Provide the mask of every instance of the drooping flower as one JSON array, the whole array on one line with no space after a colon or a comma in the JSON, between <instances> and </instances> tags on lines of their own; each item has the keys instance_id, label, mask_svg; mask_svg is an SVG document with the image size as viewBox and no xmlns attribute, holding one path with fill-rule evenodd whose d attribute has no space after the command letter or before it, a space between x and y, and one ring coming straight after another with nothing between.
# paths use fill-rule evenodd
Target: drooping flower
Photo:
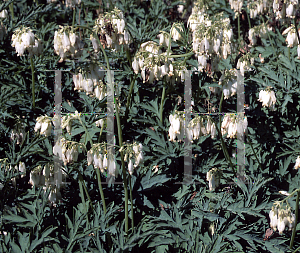
<instances>
[{"instance_id":1,"label":"drooping flower","mask_svg":"<svg viewBox=\"0 0 300 253\"><path fill-rule=\"evenodd\" d=\"M296 162L294 168L295 169L296 169L300 168L300 156L298 156L296 160Z\"/></svg>"}]
</instances>

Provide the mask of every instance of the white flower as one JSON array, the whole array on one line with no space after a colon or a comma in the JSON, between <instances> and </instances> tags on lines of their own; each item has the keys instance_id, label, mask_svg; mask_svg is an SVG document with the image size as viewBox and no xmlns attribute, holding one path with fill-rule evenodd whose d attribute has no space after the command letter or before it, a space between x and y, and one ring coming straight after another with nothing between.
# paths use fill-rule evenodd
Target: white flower
<instances>
[{"instance_id":1,"label":"white flower","mask_svg":"<svg viewBox=\"0 0 300 253\"><path fill-rule=\"evenodd\" d=\"M193 140L195 140L199 138L200 134L200 126L201 128L200 122L197 122L194 126L192 130L193 132Z\"/></svg>"},{"instance_id":2,"label":"white flower","mask_svg":"<svg viewBox=\"0 0 300 253\"><path fill-rule=\"evenodd\" d=\"M49 164L47 164L44 166L43 175L46 177L44 178L49 178L50 176L50 168Z\"/></svg>"},{"instance_id":3,"label":"white flower","mask_svg":"<svg viewBox=\"0 0 300 253\"><path fill-rule=\"evenodd\" d=\"M51 120L49 119L45 120L42 124L41 129L41 133L40 131L41 134L46 136L46 137L50 136L52 128Z\"/></svg>"},{"instance_id":4,"label":"white flower","mask_svg":"<svg viewBox=\"0 0 300 253\"><path fill-rule=\"evenodd\" d=\"M97 154L94 154L93 163L94 161L94 168L100 168L100 163L98 162L100 162Z\"/></svg>"},{"instance_id":5,"label":"white flower","mask_svg":"<svg viewBox=\"0 0 300 253\"><path fill-rule=\"evenodd\" d=\"M278 220L277 213L277 209L274 209L273 211L273 207L269 214L270 222L270 226L275 232L277 229Z\"/></svg>"},{"instance_id":6,"label":"white flower","mask_svg":"<svg viewBox=\"0 0 300 253\"><path fill-rule=\"evenodd\" d=\"M237 123L235 122L230 122L228 128L228 133L227 137L231 138L235 138L237 131Z\"/></svg>"},{"instance_id":7,"label":"white flower","mask_svg":"<svg viewBox=\"0 0 300 253\"><path fill-rule=\"evenodd\" d=\"M36 122L35 129L34 127L35 132L39 131L39 130L41 127L41 123L40 122Z\"/></svg>"},{"instance_id":8,"label":"white flower","mask_svg":"<svg viewBox=\"0 0 300 253\"><path fill-rule=\"evenodd\" d=\"M128 170L130 175L134 174L133 173L133 163L131 159L130 160L128 164Z\"/></svg>"},{"instance_id":9,"label":"white flower","mask_svg":"<svg viewBox=\"0 0 300 253\"><path fill-rule=\"evenodd\" d=\"M289 225L288 223L289 229L290 230L292 230L295 226L295 214L291 213L290 216L287 217L288 221Z\"/></svg>"},{"instance_id":10,"label":"white flower","mask_svg":"<svg viewBox=\"0 0 300 253\"><path fill-rule=\"evenodd\" d=\"M72 161L75 162L78 160L78 147L77 146L73 146L71 150Z\"/></svg>"},{"instance_id":11,"label":"white flower","mask_svg":"<svg viewBox=\"0 0 300 253\"><path fill-rule=\"evenodd\" d=\"M278 221L277 226L279 234L282 235L284 230L285 230L286 222L287 224L287 219L284 214L284 212L285 211L282 210L278 211Z\"/></svg>"},{"instance_id":12,"label":"white flower","mask_svg":"<svg viewBox=\"0 0 300 253\"><path fill-rule=\"evenodd\" d=\"M105 120L101 119L95 122L97 127L101 127L102 128L104 121Z\"/></svg>"},{"instance_id":13,"label":"white flower","mask_svg":"<svg viewBox=\"0 0 300 253\"><path fill-rule=\"evenodd\" d=\"M138 74L139 70L139 64L136 58L134 58L134 61L132 63L132 67L135 73Z\"/></svg>"},{"instance_id":14,"label":"white flower","mask_svg":"<svg viewBox=\"0 0 300 253\"><path fill-rule=\"evenodd\" d=\"M93 155L92 150L90 150L87 152L87 156L88 166L92 164L93 162Z\"/></svg>"},{"instance_id":15,"label":"white flower","mask_svg":"<svg viewBox=\"0 0 300 253\"><path fill-rule=\"evenodd\" d=\"M294 168L295 169L296 169L300 168L300 156L298 156L296 160L296 162Z\"/></svg>"},{"instance_id":16,"label":"white flower","mask_svg":"<svg viewBox=\"0 0 300 253\"><path fill-rule=\"evenodd\" d=\"M9 15L8 14L7 10L2 10L0 13L0 18L5 18Z\"/></svg>"},{"instance_id":17,"label":"white flower","mask_svg":"<svg viewBox=\"0 0 300 253\"><path fill-rule=\"evenodd\" d=\"M139 152L137 159L136 157L136 161L134 167L136 167L142 162L144 158L143 159L143 154L140 150L140 154Z\"/></svg>"},{"instance_id":18,"label":"white flower","mask_svg":"<svg viewBox=\"0 0 300 253\"><path fill-rule=\"evenodd\" d=\"M34 186L38 186L40 182L40 176L39 174L35 172L31 172L30 175L30 179L29 183Z\"/></svg>"},{"instance_id":19,"label":"white flower","mask_svg":"<svg viewBox=\"0 0 300 253\"><path fill-rule=\"evenodd\" d=\"M70 33L69 36L69 40L71 44L71 46L75 47L73 46L75 46L76 38L76 34L74 33Z\"/></svg>"},{"instance_id":20,"label":"white flower","mask_svg":"<svg viewBox=\"0 0 300 253\"><path fill-rule=\"evenodd\" d=\"M25 163L24 162L20 162L19 165L19 172L23 173L22 174L22 176L23 178L26 174L26 170Z\"/></svg>"},{"instance_id":21,"label":"white flower","mask_svg":"<svg viewBox=\"0 0 300 253\"><path fill-rule=\"evenodd\" d=\"M125 27L125 23L124 19L120 19L122 20L118 20L117 25L118 33L121 34L124 32Z\"/></svg>"},{"instance_id":22,"label":"white flower","mask_svg":"<svg viewBox=\"0 0 300 253\"><path fill-rule=\"evenodd\" d=\"M176 117L176 116L172 119L174 120L170 123L173 125L173 129L176 134L179 134L180 132L180 121L179 117Z\"/></svg>"},{"instance_id":23,"label":"white flower","mask_svg":"<svg viewBox=\"0 0 300 253\"><path fill-rule=\"evenodd\" d=\"M160 40L159 45L163 46L168 47L169 43L169 36L168 34L163 32L164 33L160 33L158 36L158 37Z\"/></svg>"},{"instance_id":24,"label":"white flower","mask_svg":"<svg viewBox=\"0 0 300 253\"><path fill-rule=\"evenodd\" d=\"M104 171L103 164L103 155L100 153L98 156L98 162L99 168L103 174Z\"/></svg>"},{"instance_id":25,"label":"white flower","mask_svg":"<svg viewBox=\"0 0 300 253\"><path fill-rule=\"evenodd\" d=\"M212 191L213 191L218 187L220 183L220 179L219 170L216 168L215 168L211 169L211 170L207 172L207 181L209 181L209 190Z\"/></svg>"},{"instance_id":26,"label":"white flower","mask_svg":"<svg viewBox=\"0 0 300 253\"><path fill-rule=\"evenodd\" d=\"M90 39L92 43L93 47L93 49L96 51L94 52L98 52L98 51L100 47L96 38L92 35L90 35Z\"/></svg>"},{"instance_id":27,"label":"white flower","mask_svg":"<svg viewBox=\"0 0 300 253\"><path fill-rule=\"evenodd\" d=\"M257 100L263 103L262 106L265 107L269 107L272 109L270 110L275 110L276 97L274 91L269 91L261 90L259 94L259 99Z\"/></svg>"},{"instance_id":28,"label":"white flower","mask_svg":"<svg viewBox=\"0 0 300 253\"><path fill-rule=\"evenodd\" d=\"M108 155L104 154L103 161L103 168L106 169L107 169L107 156Z\"/></svg>"},{"instance_id":29,"label":"white flower","mask_svg":"<svg viewBox=\"0 0 300 253\"><path fill-rule=\"evenodd\" d=\"M179 13L183 13L184 7L184 5L178 5L177 10Z\"/></svg>"},{"instance_id":30,"label":"white flower","mask_svg":"<svg viewBox=\"0 0 300 253\"><path fill-rule=\"evenodd\" d=\"M110 158L109 163L108 167L109 165L108 170L110 175L115 176L116 166L115 160L111 159Z\"/></svg>"},{"instance_id":31,"label":"white flower","mask_svg":"<svg viewBox=\"0 0 300 253\"><path fill-rule=\"evenodd\" d=\"M214 122L211 126L211 132L210 130L211 134L211 138L214 139L216 135L216 127Z\"/></svg>"},{"instance_id":32,"label":"white flower","mask_svg":"<svg viewBox=\"0 0 300 253\"><path fill-rule=\"evenodd\" d=\"M286 16L290 18L295 18L296 9L295 9L293 4L291 2L288 6L287 4L286 11Z\"/></svg>"},{"instance_id":33,"label":"white flower","mask_svg":"<svg viewBox=\"0 0 300 253\"><path fill-rule=\"evenodd\" d=\"M179 31L181 31L182 33L183 29L182 26L179 24L174 24L172 28L171 29L171 36L174 41L176 41L181 39L181 35Z\"/></svg>"},{"instance_id":34,"label":"white flower","mask_svg":"<svg viewBox=\"0 0 300 253\"><path fill-rule=\"evenodd\" d=\"M25 31L21 36L21 37L23 44L25 48L29 47L35 44L35 42L34 35L31 30L30 30L26 33Z\"/></svg>"}]
</instances>

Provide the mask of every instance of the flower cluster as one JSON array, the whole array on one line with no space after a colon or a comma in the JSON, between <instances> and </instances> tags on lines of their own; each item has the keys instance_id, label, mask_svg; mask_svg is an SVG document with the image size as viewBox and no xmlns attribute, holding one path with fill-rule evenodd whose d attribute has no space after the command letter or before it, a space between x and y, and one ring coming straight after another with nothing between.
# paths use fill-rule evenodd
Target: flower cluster
<instances>
[{"instance_id":1,"label":"flower cluster","mask_svg":"<svg viewBox=\"0 0 300 253\"><path fill-rule=\"evenodd\" d=\"M247 134L247 125L248 127L247 117L241 116L240 114L234 115L236 114L226 114L223 119L221 126L221 132L222 136L226 134L227 134L227 138L236 138L238 133L241 137L244 133Z\"/></svg>"},{"instance_id":2,"label":"flower cluster","mask_svg":"<svg viewBox=\"0 0 300 253\"><path fill-rule=\"evenodd\" d=\"M246 71L254 70L250 68L250 64L253 65L254 63L254 59L252 56L250 59L250 53L248 53L239 58L239 60L238 60L236 68L240 70L242 76L244 76L245 72Z\"/></svg>"},{"instance_id":3,"label":"flower cluster","mask_svg":"<svg viewBox=\"0 0 300 253\"><path fill-rule=\"evenodd\" d=\"M80 56L82 47L83 47L79 38L76 34L72 27L68 26L62 27L64 26L60 26L60 30L59 31L55 31L54 40L54 49L55 53L61 57L60 62L64 61L67 57L71 56L72 57L76 57Z\"/></svg>"},{"instance_id":4,"label":"flower cluster","mask_svg":"<svg viewBox=\"0 0 300 253\"><path fill-rule=\"evenodd\" d=\"M297 51L298 57L299 60L300 58L300 42L298 40L295 26L293 25L292 25L283 31L283 35L287 34L286 42L288 43L287 47L293 47L297 45L298 45ZM300 29L298 29L298 33L300 33Z\"/></svg>"},{"instance_id":5,"label":"flower cluster","mask_svg":"<svg viewBox=\"0 0 300 253\"><path fill-rule=\"evenodd\" d=\"M294 228L295 224L295 214L292 213L290 209L291 208L283 208L279 206L273 206L269 214L270 220L270 227L275 231L278 229L279 234L282 235L284 230L286 226L290 228L288 229L291 230Z\"/></svg>"},{"instance_id":6,"label":"flower cluster","mask_svg":"<svg viewBox=\"0 0 300 253\"><path fill-rule=\"evenodd\" d=\"M175 113L170 115L169 118L170 123L169 134L170 139L168 140L171 141L183 141L184 134L188 135L187 136L187 139L192 142L202 136L207 136L205 135L211 134L211 138L214 139L216 135L216 128L215 124L211 121L210 117L207 117L207 123L205 127L204 124L204 117L200 116L196 116L189 122L187 127L186 128L185 123L184 112L176 111L175 112Z\"/></svg>"},{"instance_id":7,"label":"flower cluster","mask_svg":"<svg viewBox=\"0 0 300 253\"><path fill-rule=\"evenodd\" d=\"M231 9L232 9L236 12L242 13L241 12L243 5L243 0L229 0L229 5L230 3Z\"/></svg>"},{"instance_id":8,"label":"flower cluster","mask_svg":"<svg viewBox=\"0 0 300 253\"><path fill-rule=\"evenodd\" d=\"M16 139L18 145L22 143L24 138L25 132L25 126L22 122L18 122L15 128L12 130L10 140L12 141Z\"/></svg>"},{"instance_id":9,"label":"flower cluster","mask_svg":"<svg viewBox=\"0 0 300 253\"><path fill-rule=\"evenodd\" d=\"M194 7L191 16L189 17L188 24L193 33L193 49L198 59L198 70L202 71L207 68L207 63L210 58L211 62L211 73L208 73L211 75L218 70L218 64L222 56L225 60L229 54L231 54L233 48L231 43L233 32L231 27L229 18L225 18L222 13L221 13L214 17L215 19L213 23L207 14L197 7Z\"/></svg>"},{"instance_id":10,"label":"flower cluster","mask_svg":"<svg viewBox=\"0 0 300 253\"><path fill-rule=\"evenodd\" d=\"M216 128L215 123L212 123L210 118L208 116L206 127L204 125L204 117L198 116L198 115L190 121L188 125L187 132L187 136L190 141L193 142L193 140L199 139L199 137L209 135L207 134L211 134L211 138L214 139L216 135Z\"/></svg>"},{"instance_id":11,"label":"flower cluster","mask_svg":"<svg viewBox=\"0 0 300 253\"><path fill-rule=\"evenodd\" d=\"M235 69L229 69L231 70L226 69L222 75L219 80L219 85L222 85L224 97L224 99L228 99L230 97L228 96L233 96L236 94L237 88L237 70Z\"/></svg>"},{"instance_id":12,"label":"flower cluster","mask_svg":"<svg viewBox=\"0 0 300 253\"><path fill-rule=\"evenodd\" d=\"M285 35L287 34L286 43L287 41L287 47L291 47L290 48L298 45L297 51L298 57L299 60L300 58L300 42L298 40L295 26L293 25L291 25L291 26L284 30L282 34ZM298 33L300 33L300 29L298 29Z\"/></svg>"},{"instance_id":13,"label":"flower cluster","mask_svg":"<svg viewBox=\"0 0 300 253\"><path fill-rule=\"evenodd\" d=\"M65 3L67 8L70 7L71 8L75 8L76 5L80 5L81 1L82 0L66 0Z\"/></svg>"},{"instance_id":14,"label":"flower cluster","mask_svg":"<svg viewBox=\"0 0 300 253\"><path fill-rule=\"evenodd\" d=\"M183 141L184 133L185 129L184 128L184 112L176 111L174 112L176 113L169 115L170 126L169 131L169 137L170 137L169 141L175 141L176 137L178 140L179 141Z\"/></svg>"},{"instance_id":15,"label":"flower cluster","mask_svg":"<svg viewBox=\"0 0 300 253\"><path fill-rule=\"evenodd\" d=\"M284 18L284 13L285 13L287 17L291 18L295 18L295 16L297 9L298 4L298 0L289 0L285 1L285 3L286 9L282 8L280 1L276 0L274 0L273 5L273 10L276 15L276 19L280 19Z\"/></svg>"},{"instance_id":16,"label":"flower cluster","mask_svg":"<svg viewBox=\"0 0 300 253\"><path fill-rule=\"evenodd\" d=\"M37 39L35 39L35 36L30 28L27 27L17 28L12 36L12 46L15 47L18 56L23 56L26 49L29 53L29 57L31 57L34 55L38 55L42 54L43 47L42 44L41 40Z\"/></svg>"},{"instance_id":17,"label":"flower cluster","mask_svg":"<svg viewBox=\"0 0 300 253\"><path fill-rule=\"evenodd\" d=\"M185 80L185 74L184 74L187 69L185 65L180 62L175 62L173 58L169 57L171 53L171 38L175 41L180 40L181 36L179 31L183 31L182 24L178 23L174 23L170 31L170 34L162 30L158 36L159 40L159 44L153 41L148 41L142 44L141 45L139 50L136 54L132 63L132 68L137 75L141 70L141 74L144 83L146 82L153 83L154 80L160 80L165 77L167 82L174 84L177 82L181 82ZM168 48L166 52L162 52L163 47Z\"/></svg>"},{"instance_id":18,"label":"flower cluster","mask_svg":"<svg viewBox=\"0 0 300 253\"><path fill-rule=\"evenodd\" d=\"M247 5L250 12L250 18L256 18L257 15L262 14L268 10L269 4L268 0L254 0L250 1L246 1L249 3Z\"/></svg>"},{"instance_id":19,"label":"flower cluster","mask_svg":"<svg viewBox=\"0 0 300 253\"><path fill-rule=\"evenodd\" d=\"M268 87L267 90L261 90L259 94L259 98L258 101L262 102L262 106L271 108L272 111L276 111L275 110L276 97L274 91L272 91L271 92L270 87Z\"/></svg>"},{"instance_id":20,"label":"flower cluster","mask_svg":"<svg viewBox=\"0 0 300 253\"><path fill-rule=\"evenodd\" d=\"M141 143L134 143L133 145L129 145L125 150L125 155L124 160L127 161L128 161L128 171L130 175L132 175L134 170L134 168L138 167L144 159L143 153L142 148L143 150L143 147ZM133 164L133 160L134 158L135 162ZM123 146L120 151L125 147Z\"/></svg>"},{"instance_id":21,"label":"flower cluster","mask_svg":"<svg viewBox=\"0 0 300 253\"><path fill-rule=\"evenodd\" d=\"M250 46L256 45L257 41L258 36L259 37L263 39L267 39L268 37L268 32L271 31L272 31L272 27L268 26L264 25L266 24L262 24L257 26L250 28L249 30L249 35L248 37L250 42ZM267 30L266 28L267 26Z\"/></svg>"},{"instance_id":22,"label":"flower cluster","mask_svg":"<svg viewBox=\"0 0 300 253\"><path fill-rule=\"evenodd\" d=\"M128 48L132 40L130 35L125 28L125 21L124 16L122 11L115 7L114 11L109 12L104 15L100 15L98 19L95 21L95 25L93 30L99 37L101 43L104 48L106 47L111 48L117 51L121 50L121 44ZM98 52L100 47L97 38L94 37L94 34L91 34L90 37L95 52Z\"/></svg>"},{"instance_id":23,"label":"flower cluster","mask_svg":"<svg viewBox=\"0 0 300 253\"><path fill-rule=\"evenodd\" d=\"M79 155L78 149L83 145L76 142L71 141L67 141L65 138L61 138L60 140L56 142L55 146L53 146L53 154L59 156L62 161L63 161L65 166L69 163L72 163L77 161L78 159L78 153Z\"/></svg>"},{"instance_id":24,"label":"flower cluster","mask_svg":"<svg viewBox=\"0 0 300 253\"><path fill-rule=\"evenodd\" d=\"M54 166L55 165L51 164L47 163L45 166L39 165L33 169L30 173L30 179L29 183L33 186L38 187L43 187L44 192L48 188L52 189L50 191L49 197L48 195L49 202L53 203L57 202L57 200L61 199L60 189L64 186L63 182L67 181L66 180L67 175L63 170L59 169L61 171L55 171ZM58 176L58 174L61 174L61 177Z\"/></svg>"},{"instance_id":25,"label":"flower cluster","mask_svg":"<svg viewBox=\"0 0 300 253\"><path fill-rule=\"evenodd\" d=\"M13 173L18 173L18 171L21 175L21 179L22 178L26 176L26 170L25 163L20 161L18 165L15 165L14 170L11 165L12 164L7 163L7 158L2 158L4 159L0 159L0 165L1 163L0 170L1 168L4 173L12 172L13 170ZM11 178L12 183L15 188L16 186L16 179L20 178L19 177L19 175L16 177ZM0 184L0 189L1 191L4 186L1 182ZM4 166L5 164L5 168Z\"/></svg>"},{"instance_id":26,"label":"flower cluster","mask_svg":"<svg viewBox=\"0 0 300 253\"><path fill-rule=\"evenodd\" d=\"M104 76L104 70L96 65L92 64L94 65L90 65L88 70L86 71L80 69L78 74L77 75L73 75L73 79L74 85L75 85L74 90L84 91L88 95L94 96L101 100L106 96L107 96L106 89L106 84L105 86L102 80Z\"/></svg>"},{"instance_id":27,"label":"flower cluster","mask_svg":"<svg viewBox=\"0 0 300 253\"><path fill-rule=\"evenodd\" d=\"M300 168L300 156L298 156L296 160L296 162L294 168L295 169L296 169Z\"/></svg>"},{"instance_id":28,"label":"flower cluster","mask_svg":"<svg viewBox=\"0 0 300 253\"><path fill-rule=\"evenodd\" d=\"M219 186L222 173L222 171L221 170L216 168L212 168L212 169L208 171L206 176L207 180L209 183L209 190L212 191L213 191Z\"/></svg>"},{"instance_id":29,"label":"flower cluster","mask_svg":"<svg viewBox=\"0 0 300 253\"><path fill-rule=\"evenodd\" d=\"M52 125L51 123L52 119L48 116L41 116L36 119L37 121L37 122L34 129L35 131L36 132L40 130L40 134L43 135L47 136L46 137L50 136L52 129Z\"/></svg>"},{"instance_id":30,"label":"flower cluster","mask_svg":"<svg viewBox=\"0 0 300 253\"><path fill-rule=\"evenodd\" d=\"M93 165L95 169L100 169L101 172L104 173L104 170L108 170L108 173L112 176L116 176L117 171L116 170L116 164L115 160L113 156L109 156L107 151L106 144L98 143L97 144L93 144L93 146L87 153L87 158L88 166L92 164Z\"/></svg>"}]
</instances>

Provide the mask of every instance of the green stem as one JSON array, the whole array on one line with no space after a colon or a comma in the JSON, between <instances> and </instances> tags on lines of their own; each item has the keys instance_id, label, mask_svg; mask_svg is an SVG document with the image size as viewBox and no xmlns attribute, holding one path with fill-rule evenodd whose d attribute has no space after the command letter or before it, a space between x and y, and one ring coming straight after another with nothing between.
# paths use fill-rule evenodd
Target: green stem
<instances>
[{"instance_id":1,"label":"green stem","mask_svg":"<svg viewBox=\"0 0 300 253\"><path fill-rule=\"evenodd\" d=\"M73 10L73 14L72 27L74 27L75 23L75 21L76 9L74 6Z\"/></svg>"},{"instance_id":2,"label":"green stem","mask_svg":"<svg viewBox=\"0 0 300 253\"><path fill-rule=\"evenodd\" d=\"M30 58L31 64L32 80L32 98L33 108L35 108L35 82L34 69L34 65L32 57Z\"/></svg>"},{"instance_id":3,"label":"green stem","mask_svg":"<svg viewBox=\"0 0 300 253\"><path fill-rule=\"evenodd\" d=\"M194 52L189 52L191 53L188 53L180 55L170 55L164 57L171 58L175 58L186 57L194 55Z\"/></svg>"},{"instance_id":4,"label":"green stem","mask_svg":"<svg viewBox=\"0 0 300 253\"><path fill-rule=\"evenodd\" d=\"M85 125L82 121L79 115L78 118L85 131L85 132L88 137L91 147L93 147L93 143L88 131Z\"/></svg>"},{"instance_id":5,"label":"green stem","mask_svg":"<svg viewBox=\"0 0 300 253\"><path fill-rule=\"evenodd\" d=\"M131 210L131 224L132 232L134 232L134 216L133 203L132 188L131 179L131 175L129 175L129 186L130 194Z\"/></svg>"},{"instance_id":6,"label":"green stem","mask_svg":"<svg viewBox=\"0 0 300 253\"><path fill-rule=\"evenodd\" d=\"M255 157L259 164L262 172L262 170L263 170L261 162L260 162L254 149L251 141L248 135L246 135L247 138L250 144L252 150L255 156Z\"/></svg>"},{"instance_id":7,"label":"green stem","mask_svg":"<svg viewBox=\"0 0 300 253\"><path fill-rule=\"evenodd\" d=\"M129 111L130 101L131 103L131 97L133 90L136 78L136 75L134 75L134 77L131 81L131 83L128 98L127 96L127 101L125 115L125 119L127 119Z\"/></svg>"},{"instance_id":8,"label":"green stem","mask_svg":"<svg viewBox=\"0 0 300 253\"><path fill-rule=\"evenodd\" d=\"M297 194L295 209L295 224L293 229L292 236L290 244L290 248L291 250L293 246L296 233L298 218L299 205L300 189L298 189Z\"/></svg>"},{"instance_id":9,"label":"green stem","mask_svg":"<svg viewBox=\"0 0 300 253\"><path fill-rule=\"evenodd\" d=\"M100 178L100 185L99 183L99 179L98 179L98 183L101 199L103 204L103 208L105 211L106 214L106 205L103 191L101 181L101 176ZM93 146L93 142L89 133L89 132L86 127L85 124L84 125L80 117L80 115L78 118L80 122L80 123L83 127L85 132L89 139L89 141L91 145L92 148ZM87 190L85 184L83 184L86 194L91 204L92 207L92 202L89 195ZM103 125L104 127L104 123L103 121ZM82 181L83 179L81 175ZM96 176L98 177L98 175Z\"/></svg>"},{"instance_id":10,"label":"green stem","mask_svg":"<svg viewBox=\"0 0 300 253\"><path fill-rule=\"evenodd\" d=\"M85 200L83 188L83 181L82 183L83 179L82 176L79 172L80 177L79 175L79 185L80 195L82 203L84 206L85 208L86 204L85 206ZM87 210L86 211L87 213Z\"/></svg>"},{"instance_id":11,"label":"green stem","mask_svg":"<svg viewBox=\"0 0 300 253\"><path fill-rule=\"evenodd\" d=\"M160 120L162 124L163 122L163 105L165 97L166 91L166 86L164 82L163 87L162 96L160 108Z\"/></svg>"},{"instance_id":12,"label":"green stem","mask_svg":"<svg viewBox=\"0 0 300 253\"><path fill-rule=\"evenodd\" d=\"M224 92L222 91L220 102L219 107L219 129L221 129L221 125L222 121L221 120L222 118L221 117L222 105L224 97Z\"/></svg>"},{"instance_id":13,"label":"green stem","mask_svg":"<svg viewBox=\"0 0 300 253\"><path fill-rule=\"evenodd\" d=\"M125 205L125 232L127 235L128 231L128 190L125 165L124 159L124 155L122 150L120 153L121 157L122 166L124 185ZM118 131L119 145L121 148L123 147L122 130L121 126L119 113L118 106L116 99L114 99L115 108L116 112L117 123ZM105 51L100 41L98 36L95 34L94 33L94 37L97 38L99 45L104 55L105 60L107 64L108 79L110 83L111 81L112 83L112 79L110 70L109 61Z\"/></svg>"},{"instance_id":14,"label":"green stem","mask_svg":"<svg viewBox=\"0 0 300 253\"><path fill-rule=\"evenodd\" d=\"M299 246L295 251L292 252L295 253L299 252L300 248Z\"/></svg>"},{"instance_id":15,"label":"green stem","mask_svg":"<svg viewBox=\"0 0 300 253\"><path fill-rule=\"evenodd\" d=\"M288 47L288 58L290 61L290 47Z\"/></svg>"},{"instance_id":16,"label":"green stem","mask_svg":"<svg viewBox=\"0 0 300 253\"><path fill-rule=\"evenodd\" d=\"M162 96L161 100L160 111L160 120L162 124L163 122L163 105L166 94L166 86L164 82L163 87ZM171 49L171 42L172 38L171 37L171 31L169 34L168 48L167 51L167 57L169 56ZM175 29L173 26L171 30L174 29Z\"/></svg>"},{"instance_id":17,"label":"green stem","mask_svg":"<svg viewBox=\"0 0 300 253\"><path fill-rule=\"evenodd\" d=\"M223 139L221 129L221 117L222 105L224 97L224 93L222 90L221 98L219 106L219 126L218 128L216 122L215 124L216 128L220 137L222 148L224 155L228 162L229 162L233 172L235 178L236 176L236 172L233 165L230 157L226 146ZM214 123L214 120L209 116L209 117Z\"/></svg>"},{"instance_id":18,"label":"green stem","mask_svg":"<svg viewBox=\"0 0 300 253\"><path fill-rule=\"evenodd\" d=\"M209 116L208 117L214 124L215 122L216 130L217 130L220 137L222 149L223 151L223 153L225 157L229 163L232 169L234 176L235 178L236 176L236 172L234 168L234 166L230 158L227 148L223 139L221 131L217 126L216 122Z\"/></svg>"},{"instance_id":19,"label":"green stem","mask_svg":"<svg viewBox=\"0 0 300 253\"><path fill-rule=\"evenodd\" d=\"M133 90L134 85L136 78L136 76L135 73L133 79L131 76L131 83L128 97L127 98L126 108L125 113L125 119L127 119L129 111L129 107L131 100L131 98ZM130 53L128 49L126 49L126 54L129 64L130 67L132 67L132 61Z\"/></svg>"},{"instance_id":20,"label":"green stem","mask_svg":"<svg viewBox=\"0 0 300 253\"><path fill-rule=\"evenodd\" d=\"M273 49L274 55L276 55L276 53L273 43L271 39L270 34L267 28L266 24L262 15L261 16L262 20L264 24L265 29L268 35L269 40Z\"/></svg>"},{"instance_id":21,"label":"green stem","mask_svg":"<svg viewBox=\"0 0 300 253\"><path fill-rule=\"evenodd\" d=\"M251 28L251 24L250 17L248 11L246 11L248 21L249 27L249 31Z\"/></svg>"},{"instance_id":22,"label":"green stem","mask_svg":"<svg viewBox=\"0 0 300 253\"><path fill-rule=\"evenodd\" d=\"M238 45L240 45L240 14L238 11Z\"/></svg>"},{"instance_id":23,"label":"green stem","mask_svg":"<svg viewBox=\"0 0 300 253\"><path fill-rule=\"evenodd\" d=\"M97 167L96 170L97 178L99 190L103 204L104 215L105 213L106 215L106 206L104 194L103 192L101 178L100 171Z\"/></svg>"},{"instance_id":24,"label":"green stem","mask_svg":"<svg viewBox=\"0 0 300 253\"><path fill-rule=\"evenodd\" d=\"M14 13L13 8L13 4L12 2L9 6L9 8L11 13L12 21L14 18Z\"/></svg>"}]
</instances>

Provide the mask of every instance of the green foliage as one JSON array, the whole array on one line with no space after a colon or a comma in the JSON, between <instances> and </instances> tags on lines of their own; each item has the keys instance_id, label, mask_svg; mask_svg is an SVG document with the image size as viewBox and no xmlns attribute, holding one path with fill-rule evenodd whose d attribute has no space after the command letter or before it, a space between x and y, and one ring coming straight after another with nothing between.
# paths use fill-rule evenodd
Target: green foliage
<instances>
[{"instance_id":1,"label":"green foliage","mask_svg":"<svg viewBox=\"0 0 300 253\"><path fill-rule=\"evenodd\" d=\"M229 159L218 135L213 139L207 134L192 142L192 184L184 184L187 150L184 142L170 142L168 133L170 126L169 115L184 110L184 82L177 82L173 85L164 79L155 80L151 83L143 82L142 75L133 71L132 60L143 42L151 41L159 42L157 35L162 31L169 33L174 22L181 22L184 28L179 41L171 41L171 55L180 55L193 51L192 35L187 23L194 1L163 1L159 0L143 1L128 0L114 1L95 1L85 0L74 9L76 31L80 32L80 41L83 46L82 54L77 58L61 62L60 57L54 53L53 38L60 25L71 25L73 21L73 8L66 7L62 0L48 5L45 0L28 1L17 0L0 3L0 11L7 9L8 17L0 20L7 30L0 42L0 240L0 252L186 252L292 252L300 247L299 222L295 226L294 243L291 250L289 245L294 232L286 230L280 235L277 230L269 239L264 240L265 232L270 226L269 213L275 201L283 201L295 213L297 199L294 195L287 198L278 191L293 192L300 188L300 174L293 166L300 153L299 111L300 107L300 70L296 47L287 49L286 35L282 35L283 30L290 26L291 20L268 32L268 37L259 39L257 45L238 50L232 47L232 53L218 63L218 70L211 74L208 69L199 72L197 55L175 58L184 66L193 71L191 75L193 110L200 113L219 112L220 98L219 80L223 72L236 67L239 59L246 53L254 60L250 70L245 71L245 100L249 108L245 110L248 121L248 135L245 141L245 181L234 178L236 144L234 139L223 137ZM115 6L122 10L132 42L127 48L123 46L117 51L105 48L111 70L114 70L115 97L120 111L120 129L114 123L116 138L116 166L120 173L115 179L117 184L106 183L107 172L101 174L99 180L93 166L87 164L87 152L93 143L105 142L108 131L96 126L95 121L106 117L108 97L101 99L74 90L72 74L78 74L78 68L88 68L90 60L102 67L107 67L102 50L96 54L90 40L90 31L99 13L110 11ZM82 144L77 161L63 166L63 171L68 174L66 185L61 191L61 201L49 202L51 190L29 185L31 172L39 165L43 166L53 161L54 134L46 137L34 131L37 117L46 115L53 118L55 71L59 69L66 70L62 74L62 112L72 114L77 111L82 113L80 120L72 120L72 130L70 134L63 130L63 136L68 140ZM35 85L35 109L32 102L32 83L31 62L27 53L18 57L12 44L12 33L22 25L30 27L37 37L43 41L43 54L32 58L34 67ZM144 163L135 168L132 175L128 176L126 163L124 176L120 152L121 145L135 141L143 145ZM237 17L226 0L208 1L207 14L214 20L217 13L221 11L228 17L234 32L232 44L237 45ZM275 112L258 103L259 92L271 86L276 95ZM219 187L210 192L206 173L213 168L219 168L222 172ZM236 95L223 101L221 113L236 112ZM241 35L244 44L248 44L248 22L244 12L240 15ZM128 214L130 223L133 216L133 228L125 232L125 200L129 203ZM24 127L24 134L20 141L11 137L12 131L18 129L21 122ZM21 161L26 163L26 171L22 174L17 167ZM261 24L263 20L250 18L252 27ZM212 119L219 125L219 115L211 114ZM185 11L181 15L177 9L179 5L184 5ZM129 193L127 197L123 185L126 178ZM122 130L123 144L118 142L119 130ZM166 87L166 97L162 98L162 87ZM103 189L106 211L104 205L100 189ZM102 82L109 83L106 74ZM211 93L210 87L216 88L217 92ZM268 25L273 17L273 12L269 17ZM259 55L264 58L264 63L260 62ZM229 161L234 164L233 170Z\"/></svg>"}]
</instances>

